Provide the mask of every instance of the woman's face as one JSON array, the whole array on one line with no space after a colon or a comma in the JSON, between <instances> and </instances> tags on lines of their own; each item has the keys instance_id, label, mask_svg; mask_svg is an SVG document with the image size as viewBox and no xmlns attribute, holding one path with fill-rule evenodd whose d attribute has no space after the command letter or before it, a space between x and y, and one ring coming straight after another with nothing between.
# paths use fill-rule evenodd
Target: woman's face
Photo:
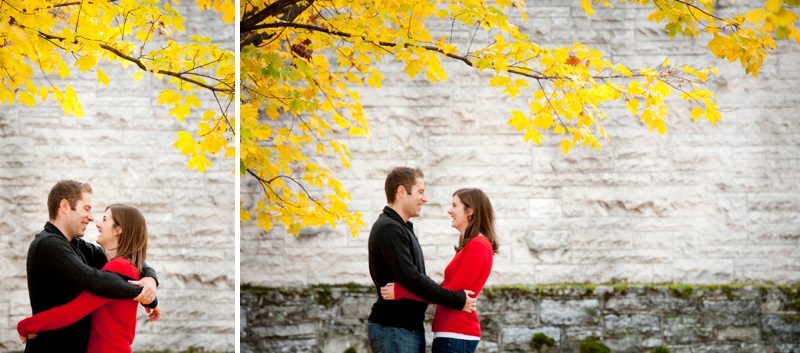
<instances>
[{"instance_id":1,"label":"woman's face","mask_svg":"<svg viewBox=\"0 0 800 353\"><path fill-rule=\"evenodd\" d=\"M472 214L472 209L465 210L464 204L463 204L458 196L454 194L451 207L448 211L448 214L453 218L451 226L459 231L463 236L469 223L469 218Z\"/></svg>"},{"instance_id":2,"label":"woman's face","mask_svg":"<svg viewBox=\"0 0 800 353\"><path fill-rule=\"evenodd\" d=\"M96 223L99 233L97 240L97 243L105 249L113 249L117 247L119 236L121 233L121 228L117 225L115 225L112 216L111 209L107 209L104 214L101 221Z\"/></svg>"}]
</instances>

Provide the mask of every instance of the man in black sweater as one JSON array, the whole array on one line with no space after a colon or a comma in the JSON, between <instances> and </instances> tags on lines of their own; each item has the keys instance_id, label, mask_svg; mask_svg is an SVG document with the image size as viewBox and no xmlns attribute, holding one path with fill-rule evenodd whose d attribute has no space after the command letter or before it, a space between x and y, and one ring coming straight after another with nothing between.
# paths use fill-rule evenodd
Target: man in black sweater
<instances>
[{"instance_id":1,"label":"man in black sweater","mask_svg":"<svg viewBox=\"0 0 800 353\"><path fill-rule=\"evenodd\" d=\"M102 297L117 299L132 299L145 304L150 315L150 322L160 318L161 312L155 299L157 283L155 271L147 265L143 268L141 281L129 281L114 273L100 270L107 262L103 249L82 239L87 225L94 220L91 210L91 188L88 184L72 181L62 180L52 188L48 197L48 208L50 221L46 223L42 232L37 235L29 247L27 261L27 275L29 295L33 314L66 304L74 299L84 290ZM52 352L68 352L83 353L87 351L90 330L91 316L87 316L74 324L57 330L43 331L27 339L25 353Z\"/></svg>"},{"instance_id":2,"label":"man in black sweater","mask_svg":"<svg viewBox=\"0 0 800 353\"><path fill-rule=\"evenodd\" d=\"M426 347L423 322L427 303L413 300L384 300L380 294L380 288L391 282L396 282L420 298L428 302L473 313L477 299L468 297L474 293L468 290L460 291L451 291L440 286L426 275L423 253L409 218L419 216L423 202L427 202L425 194L424 176L421 170L404 167L396 167L390 172L385 183L385 190L388 204L372 227L368 242L370 273L378 295L377 301L373 304L369 318L368 333L371 348L373 352L392 351L402 353L424 353Z\"/></svg>"}]
</instances>

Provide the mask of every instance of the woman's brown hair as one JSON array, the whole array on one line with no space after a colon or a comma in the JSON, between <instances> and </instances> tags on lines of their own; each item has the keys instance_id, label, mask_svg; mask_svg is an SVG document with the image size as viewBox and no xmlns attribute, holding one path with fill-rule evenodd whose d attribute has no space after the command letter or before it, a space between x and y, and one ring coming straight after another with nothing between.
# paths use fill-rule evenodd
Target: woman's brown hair
<instances>
[{"instance_id":1,"label":"woman's brown hair","mask_svg":"<svg viewBox=\"0 0 800 353\"><path fill-rule=\"evenodd\" d=\"M136 207L124 204L113 204L106 207L106 210L111 210L111 220L115 225L120 227L122 231L119 237L116 257L122 257L128 260L141 272L146 259L147 241L148 236L145 218L142 214Z\"/></svg>"},{"instance_id":2,"label":"woman's brown hair","mask_svg":"<svg viewBox=\"0 0 800 353\"><path fill-rule=\"evenodd\" d=\"M464 210L472 209L473 213L468 219L468 224L465 231L458 244L455 248L457 252L462 250L467 243L475 237L481 234L491 242L494 255L499 253L499 242L495 231L494 214L493 209L488 197L482 190L475 188L465 188L455 191L453 196L458 196L461 202L464 206Z\"/></svg>"}]
</instances>

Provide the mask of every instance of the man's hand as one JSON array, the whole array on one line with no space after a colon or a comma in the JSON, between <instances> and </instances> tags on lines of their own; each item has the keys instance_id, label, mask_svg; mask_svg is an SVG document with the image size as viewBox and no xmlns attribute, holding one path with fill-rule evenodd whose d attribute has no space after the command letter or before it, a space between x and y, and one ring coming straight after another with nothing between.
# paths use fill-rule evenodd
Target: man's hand
<instances>
[{"instance_id":1,"label":"man's hand","mask_svg":"<svg viewBox=\"0 0 800 353\"><path fill-rule=\"evenodd\" d=\"M149 314L149 322L154 322L161 318L162 313L160 308L160 304L154 309L152 309L152 313L150 308L145 307L145 311Z\"/></svg>"},{"instance_id":2,"label":"man's hand","mask_svg":"<svg viewBox=\"0 0 800 353\"><path fill-rule=\"evenodd\" d=\"M474 292L470 290L464 290L467 296L467 299L463 308L462 307L462 311L469 313L475 312L476 310L476 305L477 299L475 298L470 297L470 295L474 295Z\"/></svg>"},{"instance_id":3,"label":"man's hand","mask_svg":"<svg viewBox=\"0 0 800 353\"><path fill-rule=\"evenodd\" d=\"M155 279L150 277L146 277L137 281L133 281L129 280L128 283L138 286L143 288L141 292L134 300L143 304L149 304L155 299L156 295L156 284Z\"/></svg>"},{"instance_id":4,"label":"man's hand","mask_svg":"<svg viewBox=\"0 0 800 353\"><path fill-rule=\"evenodd\" d=\"M26 336L19 335L19 337L24 345L25 344L26 344L28 340L33 339L37 337L36 333L31 333Z\"/></svg>"},{"instance_id":5,"label":"man's hand","mask_svg":"<svg viewBox=\"0 0 800 353\"><path fill-rule=\"evenodd\" d=\"M380 289L381 293L381 297L382 296L384 300L394 300L394 284L395 283L391 282L385 286Z\"/></svg>"}]
</instances>

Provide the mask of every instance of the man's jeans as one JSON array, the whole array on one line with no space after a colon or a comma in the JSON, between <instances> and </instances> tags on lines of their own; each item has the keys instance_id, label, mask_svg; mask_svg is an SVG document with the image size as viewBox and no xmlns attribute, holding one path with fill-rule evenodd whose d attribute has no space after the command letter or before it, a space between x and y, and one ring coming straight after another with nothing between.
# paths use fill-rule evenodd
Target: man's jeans
<instances>
[{"instance_id":1,"label":"man's jeans","mask_svg":"<svg viewBox=\"0 0 800 353\"><path fill-rule=\"evenodd\" d=\"M368 326L368 337L371 349L373 353L425 353L426 344L424 331L412 331L400 328L382 326L369 321Z\"/></svg>"}]
</instances>

